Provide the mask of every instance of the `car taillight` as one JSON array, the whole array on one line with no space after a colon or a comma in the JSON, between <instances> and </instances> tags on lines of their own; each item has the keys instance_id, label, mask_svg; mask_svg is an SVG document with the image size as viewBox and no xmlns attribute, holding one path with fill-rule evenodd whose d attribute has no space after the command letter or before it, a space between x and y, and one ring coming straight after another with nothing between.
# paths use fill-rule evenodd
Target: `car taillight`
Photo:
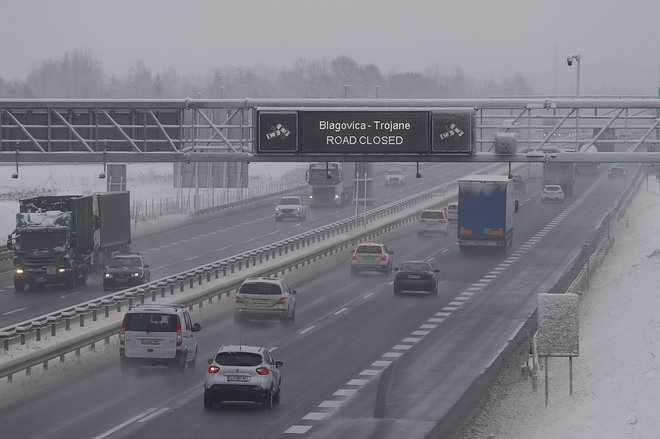
<instances>
[{"instance_id":1,"label":"car taillight","mask_svg":"<svg viewBox=\"0 0 660 439\"><path fill-rule=\"evenodd\" d=\"M382 254L381 256L381 260L383 261L387 261L388 257L387 254Z\"/></svg>"},{"instance_id":2,"label":"car taillight","mask_svg":"<svg viewBox=\"0 0 660 439\"><path fill-rule=\"evenodd\" d=\"M219 372L220 368L218 366L214 365L210 365L208 369L208 373L214 374Z\"/></svg>"},{"instance_id":3,"label":"car taillight","mask_svg":"<svg viewBox=\"0 0 660 439\"><path fill-rule=\"evenodd\" d=\"M127 313L123 319L120 331L119 338L120 345L124 345L125 343L125 338L126 326L128 317Z\"/></svg>"},{"instance_id":4,"label":"car taillight","mask_svg":"<svg viewBox=\"0 0 660 439\"><path fill-rule=\"evenodd\" d=\"M400 272L396 272L395 277L396 278L398 279L399 278L401 274Z\"/></svg>"},{"instance_id":5,"label":"car taillight","mask_svg":"<svg viewBox=\"0 0 660 439\"><path fill-rule=\"evenodd\" d=\"M446 219L442 219L441 222L441 223L445 224L443 223L446 223Z\"/></svg>"},{"instance_id":6,"label":"car taillight","mask_svg":"<svg viewBox=\"0 0 660 439\"><path fill-rule=\"evenodd\" d=\"M268 375L269 371L268 368L264 367L260 367L256 369L257 374L262 375Z\"/></svg>"},{"instance_id":7,"label":"car taillight","mask_svg":"<svg viewBox=\"0 0 660 439\"><path fill-rule=\"evenodd\" d=\"M176 346L178 347L182 345L182 334L181 321L179 316L177 314L177 329L176 342Z\"/></svg>"},{"instance_id":8,"label":"car taillight","mask_svg":"<svg viewBox=\"0 0 660 439\"><path fill-rule=\"evenodd\" d=\"M353 253L351 257L352 260L357 260L357 254L355 253Z\"/></svg>"},{"instance_id":9,"label":"car taillight","mask_svg":"<svg viewBox=\"0 0 660 439\"><path fill-rule=\"evenodd\" d=\"M237 295L235 297L235 302L238 303L245 303L244 299L241 296Z\"/></svg>"},{"instance_id":10,"label":"car taillight","mask_svg":"<svg viewBox=\"0 0 660 439\"><path fill-rule=\"evenodd\" d=\"M446 215L450 212L447 210L444 211L445 215Z\"/></svg>"},{"instance_id":11,"label":"car taillight","mask_svg":"<svg viewBox=\"0 0 660 439\"><path fill-rule=\"evenodd\" d=\"M278 304L285 304L287 300L287 297L282 297L275 303Z\"/></svg>"}]
</instances>

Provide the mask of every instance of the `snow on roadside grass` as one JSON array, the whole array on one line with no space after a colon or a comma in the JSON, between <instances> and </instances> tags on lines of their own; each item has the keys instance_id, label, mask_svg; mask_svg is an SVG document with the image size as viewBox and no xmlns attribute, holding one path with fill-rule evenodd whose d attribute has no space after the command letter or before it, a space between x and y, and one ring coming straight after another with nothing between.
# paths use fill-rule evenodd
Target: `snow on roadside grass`
<instances>
[{"instance_id":1,"label":"snow on roadside grass","mask_svg":"<svg viewBox=\"0 0 660 439\"><path fill-rule=\"evenodd\" d=\"M539 392L532 392L531 381L521 379L514 364L510 364L508 372L500 377L484 408L463 438L486 437L491 433L496 438L516 439L593 438L645 438L658 437L660 419L657 415L660 399L656 384L660 366L660 318L657 311L660 307L660 296L657 291L660 256L660 225L657 219L660 214L660 200L656 186L650 184L651 192L644 191L644 183L620 224L611 224L611 234L617 239L591 283L591 288L584 293L580 308L580 356L573 360L574 394L569 396L568 359L549 358L549 406L544 406L544 370L540 373ZM519 366L525 358L521 355L515 360Z\"/></svg>"}]
</instances>

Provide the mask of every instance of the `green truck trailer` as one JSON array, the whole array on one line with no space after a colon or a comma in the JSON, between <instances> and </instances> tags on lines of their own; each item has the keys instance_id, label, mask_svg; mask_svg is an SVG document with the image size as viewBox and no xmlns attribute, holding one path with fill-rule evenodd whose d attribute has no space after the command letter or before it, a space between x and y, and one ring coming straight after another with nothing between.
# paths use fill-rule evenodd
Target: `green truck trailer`
<instances>
[{"instance_id":1,"label":"green truck trailer","mask_svg":"<svg viewBox=\"0 0 660 439\"><path fill-rule=\"evenodd\" d=\"M41 196L19 201L19 211L16 215L16 228L8 238L7 247L13 250L14 284L16 291L24 291L26 287L34 287L61 284L69 288L78 283L84 283L91 272L100 264L105 262L113 252L128 250L130 243L130 196L128 192L110 192L83 196L78 195L66 196Z\"/></svg>"}]
</instances>

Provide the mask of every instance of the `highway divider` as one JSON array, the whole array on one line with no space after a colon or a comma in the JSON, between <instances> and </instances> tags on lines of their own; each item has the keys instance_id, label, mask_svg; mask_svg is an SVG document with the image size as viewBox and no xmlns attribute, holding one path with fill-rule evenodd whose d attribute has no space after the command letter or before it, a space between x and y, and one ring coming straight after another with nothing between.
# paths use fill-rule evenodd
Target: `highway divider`
<instances>
[{"instance_id":1,"label":"highway divider","mask_svg":"<svg viewBox=\"0 0 660 439\"><path fill-rule=\"evenodd\" d=\"M312 264L323 258L416 221L419 210L435 207L442 208L457 198L457 180L446 183L371 210L356 217L347 218L292 237L159 280L111 294L10 326L0 330L0 378L11 380L12 375L22 370L29 372L34 365L42 364L46 370L49 361L59 357L62 362L65 355L102 341L109 342L109 337L118 332L120 320L125 310L134 304L155 303L159 300L188 306L190 310L232 294L246 277L276 275ZM488 165L483 171L493 170L503 165Z\"/></svg>"}]
</instances>

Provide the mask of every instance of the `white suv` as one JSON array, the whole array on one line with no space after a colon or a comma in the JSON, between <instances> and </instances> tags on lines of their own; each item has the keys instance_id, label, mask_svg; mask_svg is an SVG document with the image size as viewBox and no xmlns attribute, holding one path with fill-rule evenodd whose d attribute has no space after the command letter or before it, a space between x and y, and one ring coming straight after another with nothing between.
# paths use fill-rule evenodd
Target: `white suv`
<instances>
[{"instance_id":1,"label":"white suv","mask_svg":"<svg viewBox=\"0 0 660 439\"><path fill-rule=\"evenodd\" d=\"M204 383L204 407L210 410L216 402L229 401L250 401L263 403L266 408L272 408L274 404L279 404L281 391L281 379L280 368L284 364L280 361L275 361L269 351L261 347L241 345L222 346L213 359L208 360L209 366Z\"/></svg>"},{"instance_id":2,"label":"white suv","mask_svg":"<svg viewBox=\"0 0 660 439\"><path fill-rule=\"evenodd\" d=\"M447 237L449 232L449 225L443 210L438 210L426 209L428 210L423 210L418 218L418 226L417 235L420 236L426 233L440 233Z\"/></svg>"},{"instance_id":3,"label":"white suv","mask_svg":"<svg viewBox=\"0 0 660 439\"><path fill-rule=\"evenodd\" d=\"M557 185L545 185L541 193L541 199L543 203L550 201L554 201L562 203L564 202L564 198L565 196L561 186Z\"/></svg>"},{"instance_id":4,"label":"white suv","mask_svg":"<svg viewBox=\"0 0 660 439\"><path fill-rule=\"evenodd\" d=\"M275 207L275 220L280 221L286 218L291 218L302 221L306 219L306 206L300 196L285 196L287 197L282 197Z\"/></svg>"},{"instance_id":5,"label":"white suv","mask_svg":"<svg viewBox=\"0 0 660 439\"><path fill-rule=\"evenodd\" d=\"M119 336L119 351L122 370L128 371L130 366L151 365L159 365L172 366L183 370L187 367L194 368L198 347L193 333L201 330L199 323L193 323L186 308L178 305L138 305L130 308L124 316Z\"/></svg>"},{"instance_id":6,"label":"white suv","mask_svg":"<svg viewBox=\"0 0 660 439\"><path fill-rule=\"evenodd\" d=\"M393 251L388 250L385 244L375 243L359 244L356 249L352 251L351 260L351 274L354 275L364 270L375 271L380 271L386 274L391 273L393 265Z\"/></svg>"},{"instance_id":7,"label":"white suv","mask_svg":"<svg viewBox=\"0 0 660 439\"><path fill-rule=\"evenodd\" d=\"M297 291L292 289L283 279L266 277L247 278L242 284L235 297L234 316L235 323L240 323L244 320L253 318L258 319L277 319L281 321L285 324L289 324L295 322L296 300Z\"/></svg>"}]
</instances>

